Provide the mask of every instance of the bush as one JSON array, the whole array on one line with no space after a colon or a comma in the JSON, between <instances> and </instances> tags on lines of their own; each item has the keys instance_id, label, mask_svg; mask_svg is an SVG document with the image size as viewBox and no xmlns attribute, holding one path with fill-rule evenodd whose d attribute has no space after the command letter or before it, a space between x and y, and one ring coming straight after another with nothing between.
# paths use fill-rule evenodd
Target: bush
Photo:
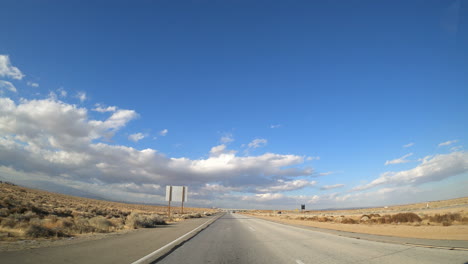
<instances>
[{"instance_id":1,"label":"bush","mask_svg":"<svg viewBox=\"0 0 468 264\"><path fill-rule=\"evenodd\" d=\"M16 222L13 218L7 217L9 218L4 218L1 222L1 226L3 227L14 228L16 224Z\"/></svg>"},{"instance_id":2,"label":"bush","mask_svg":"<svg viewBox=\"0 0 468 264\"><path fill-rule=\"evenodd\" d=\"M453 221L461 221L463 220L462 216L458 213L447 213L447 214L440 215L442 214L437 214L433 216L430 216L429 219L431 222L435 222L440 223L447 222L451 223Z\"/></svg>"},{"instance_id":3,"label":"bush","mask_svg":"<svg viewBox=\"0 0 468 264\"><path fill-rule=\"evenodd\" d=\"M74 220L74 225L72 229L76 231L81 234L83 233L87 233L94 232L94 227L90 226L89 222L87 219L80 217L79 217Z\"/></svg>"},{"instance_id":4,"label":"bush","mask_svg":"<svg viewBox=\"0 0 468 264\"><path fill-rule=\"evenodd\" d=\"M341 222L341 223L346 224L355 224L359 223L355 220L351 218L346 218L346 217L342 219Z\"/></svg>"},{"instance_id":5,"label":"bush","mask_svg":"<svg viewBox=\"0 0 468 264\"><path fill-rule=\"evenodd\" d=\"M391 216L392 220L392 222L397 223L417 222L421 222L422 220L417 214L413 213L399 213Z\"/></svg>"},{"instance_id":6,"label":"bush","mask_svg":"<svg viewBox=\"0 0 468 264\"><path fill-rule=\"evenodd\" d=\"M49 237L54 236L57 234L52 229L48 228L38 225L31 225L26 231L26 235L29 237L37 238L42 237Z\"/></svg>"},{"instance_id":7,"label":"bush","mask_svg":"<svg viewBox=\"0 0 468 264\"><path fill-rule=\"evenodd\" d=\"M150 228L155 227L158 225L162 225L167 223L159 216L160 215L154 214L149 216L141 215L137 213L131 213L127 218L126 225L129 227L134 229L139 228ZM199 214L201 218L201 215Z\"/></svg>"},{"instance_id":8,"label":"bush","mask_svg":"<svg viewBox=\"0 0 468 264\"><path fill-rule=\"evenodd\" d=\"M91 226L96 230L94 231L102 233L109 232L111 228L114 225L109 220L102 216L98 216L91 218L89 221L90 226Z\"/></svg>"}]
</instances>

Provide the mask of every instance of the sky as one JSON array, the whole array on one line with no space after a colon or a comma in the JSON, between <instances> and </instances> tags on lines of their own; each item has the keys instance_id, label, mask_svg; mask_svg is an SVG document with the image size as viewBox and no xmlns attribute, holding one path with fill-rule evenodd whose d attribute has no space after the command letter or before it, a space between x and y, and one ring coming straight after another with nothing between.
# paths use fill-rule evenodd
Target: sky
<instances>
[{"instance_id":1,"label":"sky","mask_svg":"<svg viewBox=\"0 0 468 264\"><path fill-rule=\"evenodd\" d=\"M188 185L188 206L272 209L297 209L302 204L311 209L381 206L463 197L468 195L468 154L465 150L468 139L468 2L458 1L230 1L168 1L47 1L3 0L0 21L0 180L53 191L120 201L165 204L165 185Z\"/></svg>"}]
</instances>

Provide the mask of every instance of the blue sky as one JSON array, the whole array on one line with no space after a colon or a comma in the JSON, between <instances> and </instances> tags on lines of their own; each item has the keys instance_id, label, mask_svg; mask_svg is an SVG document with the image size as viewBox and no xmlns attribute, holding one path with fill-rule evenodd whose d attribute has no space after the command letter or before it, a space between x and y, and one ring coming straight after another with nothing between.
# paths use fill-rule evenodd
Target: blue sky
<instances>
[{"instance_id":1,"label":"blue sky","mask_svg":"<svg viewBox=\"0 0 468 264\"><path fill-rule=\"evenodd\" d=\"M168 1L3 1L0 25L0 177L14 182L63 192L80 191L115 200L164 203L164 185L189 185L191 206L271 208L297 208L302 202L313 208L369 206L453 198L467 195L468 156L465 150L468 127L468 5L460 1Z\"/></svg>"}]
</instances>

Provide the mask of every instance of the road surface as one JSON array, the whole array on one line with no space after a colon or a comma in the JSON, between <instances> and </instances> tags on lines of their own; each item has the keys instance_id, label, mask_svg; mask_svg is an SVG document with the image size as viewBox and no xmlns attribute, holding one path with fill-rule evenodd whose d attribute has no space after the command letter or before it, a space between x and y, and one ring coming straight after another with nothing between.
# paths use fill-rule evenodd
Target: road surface
<instances>
[{"instance_id":1,"label":"road surface","mask_svg":"<svg viewBox=\"0 0 468 264\"><path fill-rule=\"evenodd\" d=\"M427 248L377 242L338 236L271 222L243 215L228 213L219 219L210 226L162 259L158 263L165 264L188 263L196 264L200 263L291 263L295 264L318 263L377 263L381 264L388 263L457 263L461 264L468 263L468 251Z\"/></svg>"}]
</instances>

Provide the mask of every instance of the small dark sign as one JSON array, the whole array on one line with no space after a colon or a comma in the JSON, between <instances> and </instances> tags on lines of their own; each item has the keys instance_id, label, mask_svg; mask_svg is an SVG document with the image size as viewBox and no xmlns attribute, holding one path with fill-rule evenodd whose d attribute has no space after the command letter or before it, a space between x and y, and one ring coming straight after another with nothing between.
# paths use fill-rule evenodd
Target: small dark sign
<instances>
[{"instance_id":1,"label":"small dark sign","mask_svg":"<svg viewBox=\"0 0 468 264\"><path fill-rule=\"evenodd\" d=\"M301 210L305 210L305 204L302 204L301 206Z\"/></svg>"}]
</instances>

